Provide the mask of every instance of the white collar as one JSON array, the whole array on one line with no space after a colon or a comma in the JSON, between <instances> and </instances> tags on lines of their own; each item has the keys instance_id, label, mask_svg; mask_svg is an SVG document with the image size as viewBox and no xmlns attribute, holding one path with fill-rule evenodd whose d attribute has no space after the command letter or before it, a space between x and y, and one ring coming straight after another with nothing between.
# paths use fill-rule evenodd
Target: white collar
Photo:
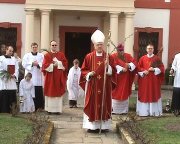
<instances>
[{"instance_id":1,"label":"white collar","mask_svg":"<svg viewBox=\"0 0 180 144\"><path fill-rule=\"evenodd\" d=\"M97 53L96 51L96 56L102 56L103 55L102 51L101 53Z\"/></svg>"},{"instance_id":2,"label":"white collar","mask_svg":"<svg viewBox=\"0 0 180 144\"><path fill-rule=\"evenodd\" d=\"M151 55L151 57L148 53L147 56L149 58L150 58L154 56L154 54Z\"/></svg>"},{"instance_id":3,"label":"white collar","mask_svg":"<svg viewBox=\"0 0 180 144\"><path fill-rule=\"evenodd\" d=\"M57 53L57 51L55 51L55 52L51 50L52 53Z\"/></svg>"}]
</instances>

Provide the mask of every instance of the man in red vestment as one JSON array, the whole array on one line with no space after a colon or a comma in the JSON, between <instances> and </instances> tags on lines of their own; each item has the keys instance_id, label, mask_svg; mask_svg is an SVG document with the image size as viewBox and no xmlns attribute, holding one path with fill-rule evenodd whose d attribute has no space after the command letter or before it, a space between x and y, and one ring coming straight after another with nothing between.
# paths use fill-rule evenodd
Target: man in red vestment
<instances>
[{"instance_id":1,"label":"man in red vestment","mask_svg":"<svg viewBox=\"0 0 180 144\"><path fill-rule=\"evenodd\" d=\"M112 75L114 71L114 67L113 58L110 56L107 61L106 54L104 51L104 39L105 39L104 35L100 30L96 30L93 34L91 38L91 39L94 44L94 48L96 49L92 52L86 55L83 64L81 68L81 75L80 84L85 91L85 100L84 113L83 128L85 128L91 130L96 130L100 129L100 126L104 131L106 129L110 129L111 120L111 113L112 109L111 104L112 80ZM106 78L105 87L103 87L104 81L105 65L107 64ZM102 105L103 96L103 89L104 91L104 99L103 103ZM103 104L103 112L102 110L102 106ZM101 113L102 115L102 120L101 117Z\"/></svg>"},{"instance_id":2,"label":"man in red vestment","mask_svg":"<svg viewBox=\"0 0 180 144\"><path fill-rule=\"evenodd\" d=\"M161 91L161 85L164 78L164 66L162 62L159 58L159 57L153 54L154 50L154 46L152 44L148 44L146 49L147 53L148 54L143 56L139 59L138 68L138 72L139 76L138 83L138 91L137 110L136 109L137 113L140 116L161 116L162 114L162 110Z\"/></svg>"},{"instance_id":3,"label":"man in red vestment","mask_svg":"<svg viewBox=\"0 0 180 144\"><path fill-rule=\"evenodd\" d=\"M56 41L51 41L50 45L51 49L51 51L45 54L43 64L42 69L44 76L44 86L45 104L45 110L50 113L54 113L58 114L62 113L62 97L65 92L66 86L67 74L66 72L68 63L66 58L64 54L62 52L58 52L57 45Z\"/></svg>"},{"instance_id":4,"label":"man in red vestment","mask_svg":"<svg viewBox=\"0 0 180 144\"><path fill-rule=\"evenodd\" d=\"M136 72L136 65L137 65L135 60L130 54L126 53L124 53L124 46L121 44L120 43L117 47L117 53L112 54L112 56L114 59L116 65L117 73L115 74L115 78L117 82L117 85L115 89L113 90L112 95L112 106L113 110L112 113L117 114L124 114L128 112L129 97L131 94L132 90L132 86Z\"/></svg>"}]
</instances>

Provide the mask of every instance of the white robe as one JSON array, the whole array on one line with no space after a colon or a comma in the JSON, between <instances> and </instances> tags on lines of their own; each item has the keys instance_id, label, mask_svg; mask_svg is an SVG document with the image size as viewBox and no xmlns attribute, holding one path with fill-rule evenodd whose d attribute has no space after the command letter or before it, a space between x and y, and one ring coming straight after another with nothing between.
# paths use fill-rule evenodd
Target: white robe
<instances>
[{"instance_id":1,"label":"white robe","mask_svg":"<svg viewBox=\"0 0 180 144\"><path fill-rule=\"evenodd\" d=\"M148 103L144 103L139 101L137 97L137 102L136 111L138 116L161 116L162 114L162 101L161 97L157 102Z\"/></svg>"},{"instance_id":2,"label":"white robe","mask_svg":"<svg viewBox=\"0 0 180 144\"><path fill-rule=\"evenodd\" d=\"M35 86L43 86L43 81L41 69L43 60L44 59L44 55L41 53L37 53L37 55L32 55L32 53L28 53L24 55L22 62L22 64L25 69L25 76L29 71L32 75L32 79L34 87ZM37 68L37 66L32 66L32 63L35 61L37 61L40 67L41 68Z\"/></svg>"},{"instance_id":3,"label":"white robe","mask_svg":"<svg viewBox=\"0 0 180 144\"><path fill-rule=\"evenodd\" d=\"M122 101L114 99L112 99L112 106L113 110L112 113L115 114L123 114L128 113L129 107L129 98L126 100Z\"/></svg>"},{"instance_id":4,"label":"white robe","mask_svg":"<svg viewBox=\"0 0 180 144\"><path fill-rule=\"evenodd\" d=\"M53 112L58 112L62 113L63 107L63 96L59 97L53 97L45 96L45 111L55 113Z\"/></svg>"},{"instance_id":5,"label":"white robe","mask_svg":"<svg viewBox=\"0 0 180 144\"><path fill-rule=\"evenodd\" d=\"M10 80L1 79L0 77L0 90L16 90L17 88L16 82L18 78L18 67L19 67L17 62L16 61L14 57L9 58L5 58L5 56L0 56L0 71L6 70L7 72L7 66L10 65L15 65L15 72L16 73L12 74L16 76L16 80L15 78L8 79Z\"/></svg>"},{"instance_id":6,"label":"white robe","mask_svg":"<svg viewBox=\"0 0 180 144\"><path fill-rule=\"evenodd\" d=\"M93 130L100 129L100 126L102 130L110 130L111 129L111 125L112 123L111 119L105 120L107 121L104 121L100 122L102 121L97 121L91 122L90 123L89 118L84 112L83 117L83 127L84 129L88 129ZM84 89L87 89L88 83L87 81L86 83L86 87L85 85L86 88ZM85 92L86 94L86 91Z\"/></svg>"},{"instance_id":7,"label":"white robe","mask_svg":"<svg viewBox=\"0 0 180 144\"><path fill-rule=\"evenodd\" d=\"M35 110L35 108L33 98L35 98L35 91L32 81L33 80L27 81L24 79L22 79L20 83L19 90L19 96L21 96L23 101L24 102L20 103L20 112L34 112Z\"/></svg>"},{"instance_id":8,"label":"white robe","mask_svg":"<svg viewBox=\"0 0 180 144\"><path fill-rule=\"evenodd\" d=\"M81 72L81 70L78 66L77 70L74 66L69 70L67 82L68 98L70 100L77 100L77 98L81 95L79 94L83 95L82 92L81 88L82 89L79 85L79 83Z\"/></svg>"},{"instance_id":9,"label":"white robe","mask_svg":"<svg viewBox=\"0 0 180 144\"><path fill-rule=\"evenodd\" d=\"M180 53L176 54L172 64L172 69L174 70L175 76L174 81L174 85L173 86L177 88L180 88Z\"/></svg>"}]
</instances>

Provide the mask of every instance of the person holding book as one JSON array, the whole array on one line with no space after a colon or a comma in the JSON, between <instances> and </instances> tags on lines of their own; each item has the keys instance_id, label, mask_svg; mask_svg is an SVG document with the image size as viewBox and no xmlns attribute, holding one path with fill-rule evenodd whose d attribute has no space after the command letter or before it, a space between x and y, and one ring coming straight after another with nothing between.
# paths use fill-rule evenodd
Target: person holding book
<instances>
[{"instance_id":1,"label":"person holding book","mask_svg":"<svg viewBox=\"0 0 180 144\"><path fill-rule=\"evenodd\" d=\"M17 87L16 83L18 76L18 65L15 59L12 55L14 50L12 46L8 46L7 48L6 46L6 54L1 56L0 57L0 113L9 113L11 112L11 108L13 103L16 104L16 93Z\"/></svg>"}]
</instances>

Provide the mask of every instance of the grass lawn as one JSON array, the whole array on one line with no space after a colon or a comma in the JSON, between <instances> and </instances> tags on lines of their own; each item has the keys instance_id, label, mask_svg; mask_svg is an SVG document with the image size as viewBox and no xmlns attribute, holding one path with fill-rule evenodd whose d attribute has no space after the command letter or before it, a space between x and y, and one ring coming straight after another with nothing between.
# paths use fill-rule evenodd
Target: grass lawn
<instances>
[{"instance_id":1,"label":"grass lawn","mask_svg":"<svg viewBox=\"0 0 180 144\"><path fill-rule=\"evenodd\" d=\"M166 117L158 118L148 119L141 121L138 122L141 129L146 132L148 136L154 139L155 137L155 143L158 144L180 144L180 117L170 116L172 117Z\"/></svg>"},{"instance_id":2,"label":"grass lawn","mask_svg":"<svg viewBox=\"0 0 180 144\"><path fill-rule=\"evenodd\" d=\"M165 113L165 109L166 103L169 98L171 98L171 94L170 96L162 97L163 112L164 116L159 118L151 117L143 118L141 118L145 120L136 121L138 122L138 127L140 127L147 135L148 139L155 139L155 144L180 144L180 116L178 117L176 117L172 114L171 113L167 114ZM132 112L136 112L136 108L137 98L135 97L130 97L129 102L129 111Z\"/></svg>"},{"instance_id":3,"label":"grass lawn","mask_svg":"<svg viewBox=\"0 0 180 144\"><path fill-rule=\"evenodd\" d=\"M0 114L0 144L19 144L23 143L24 140L27 136L32 134L32 130L33 126L31 122L30 122L26 119L18 117L13 117L9 114Z\"/></svg>"}]
</instances>

